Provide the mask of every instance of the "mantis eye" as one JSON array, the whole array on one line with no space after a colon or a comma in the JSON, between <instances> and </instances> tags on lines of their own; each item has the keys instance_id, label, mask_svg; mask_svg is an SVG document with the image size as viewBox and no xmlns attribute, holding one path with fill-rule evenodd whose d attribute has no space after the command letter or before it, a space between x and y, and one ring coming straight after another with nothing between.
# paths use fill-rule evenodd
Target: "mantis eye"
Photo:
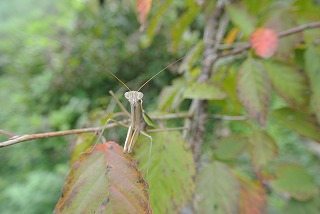
<instances>
[{"instance_id":1,"label":"mantis eye","mask_svg":"<svg viewBox=\"0 0 320 214\"><path fill-rule=\"evenodd\" d=\"M143 93L141 92L137 92L137 99L139 99L139 100L143 98Z\"/></svg>"}]
</instances>

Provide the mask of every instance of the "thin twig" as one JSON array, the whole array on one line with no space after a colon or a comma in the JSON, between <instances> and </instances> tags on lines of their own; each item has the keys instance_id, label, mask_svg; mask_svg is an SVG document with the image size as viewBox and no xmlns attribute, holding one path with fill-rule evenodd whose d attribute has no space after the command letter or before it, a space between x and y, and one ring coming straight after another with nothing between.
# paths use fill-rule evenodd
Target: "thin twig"
<instances>
[{"instance_id":1,"label":"thin twig","mask_svg":"<svg viewBox=\"0 0 320 214\"><path fill-rule=\"evenodd\" d=\"M85 133L92 132L97 132L101 130L102 130L103 127L96 127L92 128L74 129L70 130L53 132L42 133L34 134L29 134L17 136L15 136L6 141L0 143L0 148L9 146L15 144L27 141L35 140L36 139L49 138L53 137L62 136L68 135ZM107 125L106 129L109 129L118 126L118 124L112 123Z\"/></svg>"},{"instance_id":2,"label":"thin twig","mask_svg":"<svg viewBox=\"0 0 320 214\"><path fill-rule=\"evenodd\" d=\"M184 112L180 113L178 113L166 114L160 115L162 114L150 114L150 117L155 120L167 120L171 119L184 118L188 118L192 117L192 114L191 114L187 112L182 113Z\"/></svg>"},{"instance_id":3,"label":"thin twig","mask_svg":"<svg viewBox=\"0 0 320 214\"><path fill-rule=\"evenodd\" d=\"M277 34L279 38L285 37L296 33L301 32L307 29L318 28L320 27L320 22L313 22L311 23L310 23L299 26L286 30L282 31L278 33ZM226 56L238 54L243 52L247 50L251 47L250 43L247 43L240 48L239 48L223 53L219 55L219 58L225 57Z\"/></svg>"},{"instance_id":4,"label":"thin twig","mask_svg":"<svg viewBox=\"0 0 320 214\"><path fill-rule=\"evenodd\" d=\"M0 129L0 134L2 134L10 137L14 137L16 135L14 133L10 132Z\"/></svg>"},{"instance_id":5,"label":"thin twig","mask_svg":"<svg viewBox=\"0 0 320 214\"><path fill-rule=\"evenodd\" d=\"M100 131L105 128L105 129L109 129L117 126L120 124L115 123L111 123L104 127L105 126L89 128L75 129L62 131L52 132L34 134L16 135L7 131L3 130L0 130L0 133L8 136L12 138L6 141L0 142L0 148L6 147L12 145L23 142L27 141L36 140L34 139L50 138L60 136L70 135L77 134L92 132L96 132ZM172 113L174 114L156 115L152 115L151 118L155 120L164 120L182 118L187 118L191 116L187 113ZM118 113L114 113L119 115L120 116L124 115L126 113L120 112ZM122 123L126 123L130 120L126 119L125 119L120 122Z\"/></svg>"},{"instance_id":6,"label":"thin twig","mask_svg":"<svg viewBox=\"0 0 320 214\"><path fill-rule=\"evenodd\" d=\"M233 116L225 115L213 114L215 115L211 115L210 114L211 118L224 120L237 121L249 119L248 118L247 116Z\"/></svg>"}]
</instances>

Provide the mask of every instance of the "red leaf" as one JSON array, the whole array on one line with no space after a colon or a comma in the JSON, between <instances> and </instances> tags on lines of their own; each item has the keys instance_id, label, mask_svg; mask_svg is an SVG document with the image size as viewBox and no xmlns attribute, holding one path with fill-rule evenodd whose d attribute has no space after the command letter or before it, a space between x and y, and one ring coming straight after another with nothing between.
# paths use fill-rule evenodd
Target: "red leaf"
<instances>
[{"instance_id":1,"label":"red leaf","mask_svg":"<svg viewBox=\"0 0 320 214\"><path fill-rule=\"evenodd\" d=\"M251 33L250 38L250 43L256 54L262 58L268 58L274 55L278 47L278 37L276 33L273 29L262 28L258 29L257 29Z\"/></svg>"},{"instance_id":2,"label":"red leaf","mask_svg":"<svg viewBox=\"0 0 320 214\"><path fill-rule=\"evenodd\" d=\"M150 11L151 6L152 2L152 0L137 0L137 8L138 18L141 25L145 24L146 19L148 14Z\"/></svg>"},{"instance_id":3,"label":"red leaf","mask_svg":"<svg viewBox=\"0 0 320 214\"><path fill-rule=\"evenodd\" d=\"M137 169L137 165L132 157L123 153L123 148L114 142L107 142L109 143L100 144L90 153L83 154L74 164L63 187L62 196L57 204L53 213L152 213L149 200L148 187L147 183L143 180L141 172ZM91 151L90 147L87 151Z\"/></svg>"}]
</instances>

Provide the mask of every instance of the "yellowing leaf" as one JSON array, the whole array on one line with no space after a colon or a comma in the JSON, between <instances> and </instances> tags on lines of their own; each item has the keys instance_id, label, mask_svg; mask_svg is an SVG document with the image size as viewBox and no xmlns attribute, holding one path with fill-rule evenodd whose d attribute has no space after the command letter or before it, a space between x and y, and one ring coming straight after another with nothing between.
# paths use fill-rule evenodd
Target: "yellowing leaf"
<instances>
[{"instance_id":1,"label":"yellowing leaf","mask_svg":"<svg viewBox=\"0 0 320 214\"><path fill-rule=\"evenodd\" d=\"M54 213L152 213L149 201L148 186L144 180L141 173L137 168L135 161L128 155L123 154L123 148L114 142L107 142L109 143L100 144L90 153L83 154L77 162L73 165L63 189L61 197L55 208ZM91 151L90 147L87 151Z\"/></svg>"},{"instance_id":2,"label":"yellowing leaf","mask_svg":"<svg viewBox=\"0 0 320 214\"><path fill-rule=\"evenodd\" d=\"M251 118L257 119L261 126L264 126L266 121L268 111L268 107L270 102L270 86L268 77L264 69L263 65L259 62L249 57L242 64L238 73L237 90L240 101L245 107L248 111Z\"/></svg>"},{"instance_id":3,"label":"yellowing leaf","mask_svg":"<svg viewBox=\"0 0 320 214\"><path fill-rule=\"evenodd\" d=\"M263 58L269 58L274 55L277 49L278 45L278 38L276 33L273 29L261 28L257 29L251 33L250 38L250 42L251 46L254 50L257 55Z\"/></svg>"}]
</instances>

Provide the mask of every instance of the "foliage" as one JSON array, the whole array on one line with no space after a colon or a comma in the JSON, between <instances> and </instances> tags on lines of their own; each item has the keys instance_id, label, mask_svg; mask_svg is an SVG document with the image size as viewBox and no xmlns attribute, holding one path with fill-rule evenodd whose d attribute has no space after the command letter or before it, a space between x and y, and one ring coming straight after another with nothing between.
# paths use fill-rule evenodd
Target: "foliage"
<instances>
[{"instance_id":1,"label":"foliage","mask_svg":"<svg viewBox=\"0 0 320 214\"><path fill-rule=\"evenodd\" d=\"M205 100L207 121L200 159L193 160L194 150L176 133L152 134L153 142L152 152L149 160L149 139L141 136L134 150L134 157L145 176L149 168L150 203L154 213L178 213L191 207L197 213L317 213L320 206L319 179L320 107L320 65L319 30L307 29L284 36L279 33L291 28L319 20L319 1L306 1L246 0L226 5L225 12L229 18L215 17L219 30L223 29L223 21L227 20L220 45L201 40L208 31L206 23L221 1L168 0L164 1L139 1L139 8L133 3L111 0L100 6L97 1L44 1L24 0L19 3L1 3L0 55L0 117L1 129L11 131L17 134L42 132L100 125L110 118L115 118L119 109L106 103L112 102L106 94L110 89L123 93L121 85L106 69L111 71L131 88L136 89L157 72L177 58L187 55L183 60L171 66L147 84L142 90L146 92L144 103L146 109L157 109L157 114L192 112L190 105L194 100ZM0 213L51 213L58 200L63 180L68 170L68 156L72 156L70 166L93 141L91 135L82 135L77 138L57 138L15 145L0 150L1 173L0 188L4 190L0 200ZM202 52L211 45L217 47L214 54L218 57L211 67L211 78L199 82L205 64ZM125 129L118 128L114 130L107 130L107 139L113 138L121 143L125 137ZM105 169L101 163L93 166L81 165L94 180L103 172L95 168ZM179 120L165 122L161 119L157 124L172 127L182 124ZM75 175L75 164L67 180L73 182L81 176ZM79 186L80 191L86 192L89 184L83 181L87 185ZM145 2L145 8L151 7L151 12L140 9ZM106 117L102 109L109 109ZM102 189L96 188L90 193L95 193ZM113 185L122 184L119 179ZM240 48L244 51L231 53ZM147 191L140 186L136 189ZM128 164L121 168L127 170ZM0 140L7 139L0 135ZM197 130L191 130L191 135Z\"/></svg>"}]
</instances>

